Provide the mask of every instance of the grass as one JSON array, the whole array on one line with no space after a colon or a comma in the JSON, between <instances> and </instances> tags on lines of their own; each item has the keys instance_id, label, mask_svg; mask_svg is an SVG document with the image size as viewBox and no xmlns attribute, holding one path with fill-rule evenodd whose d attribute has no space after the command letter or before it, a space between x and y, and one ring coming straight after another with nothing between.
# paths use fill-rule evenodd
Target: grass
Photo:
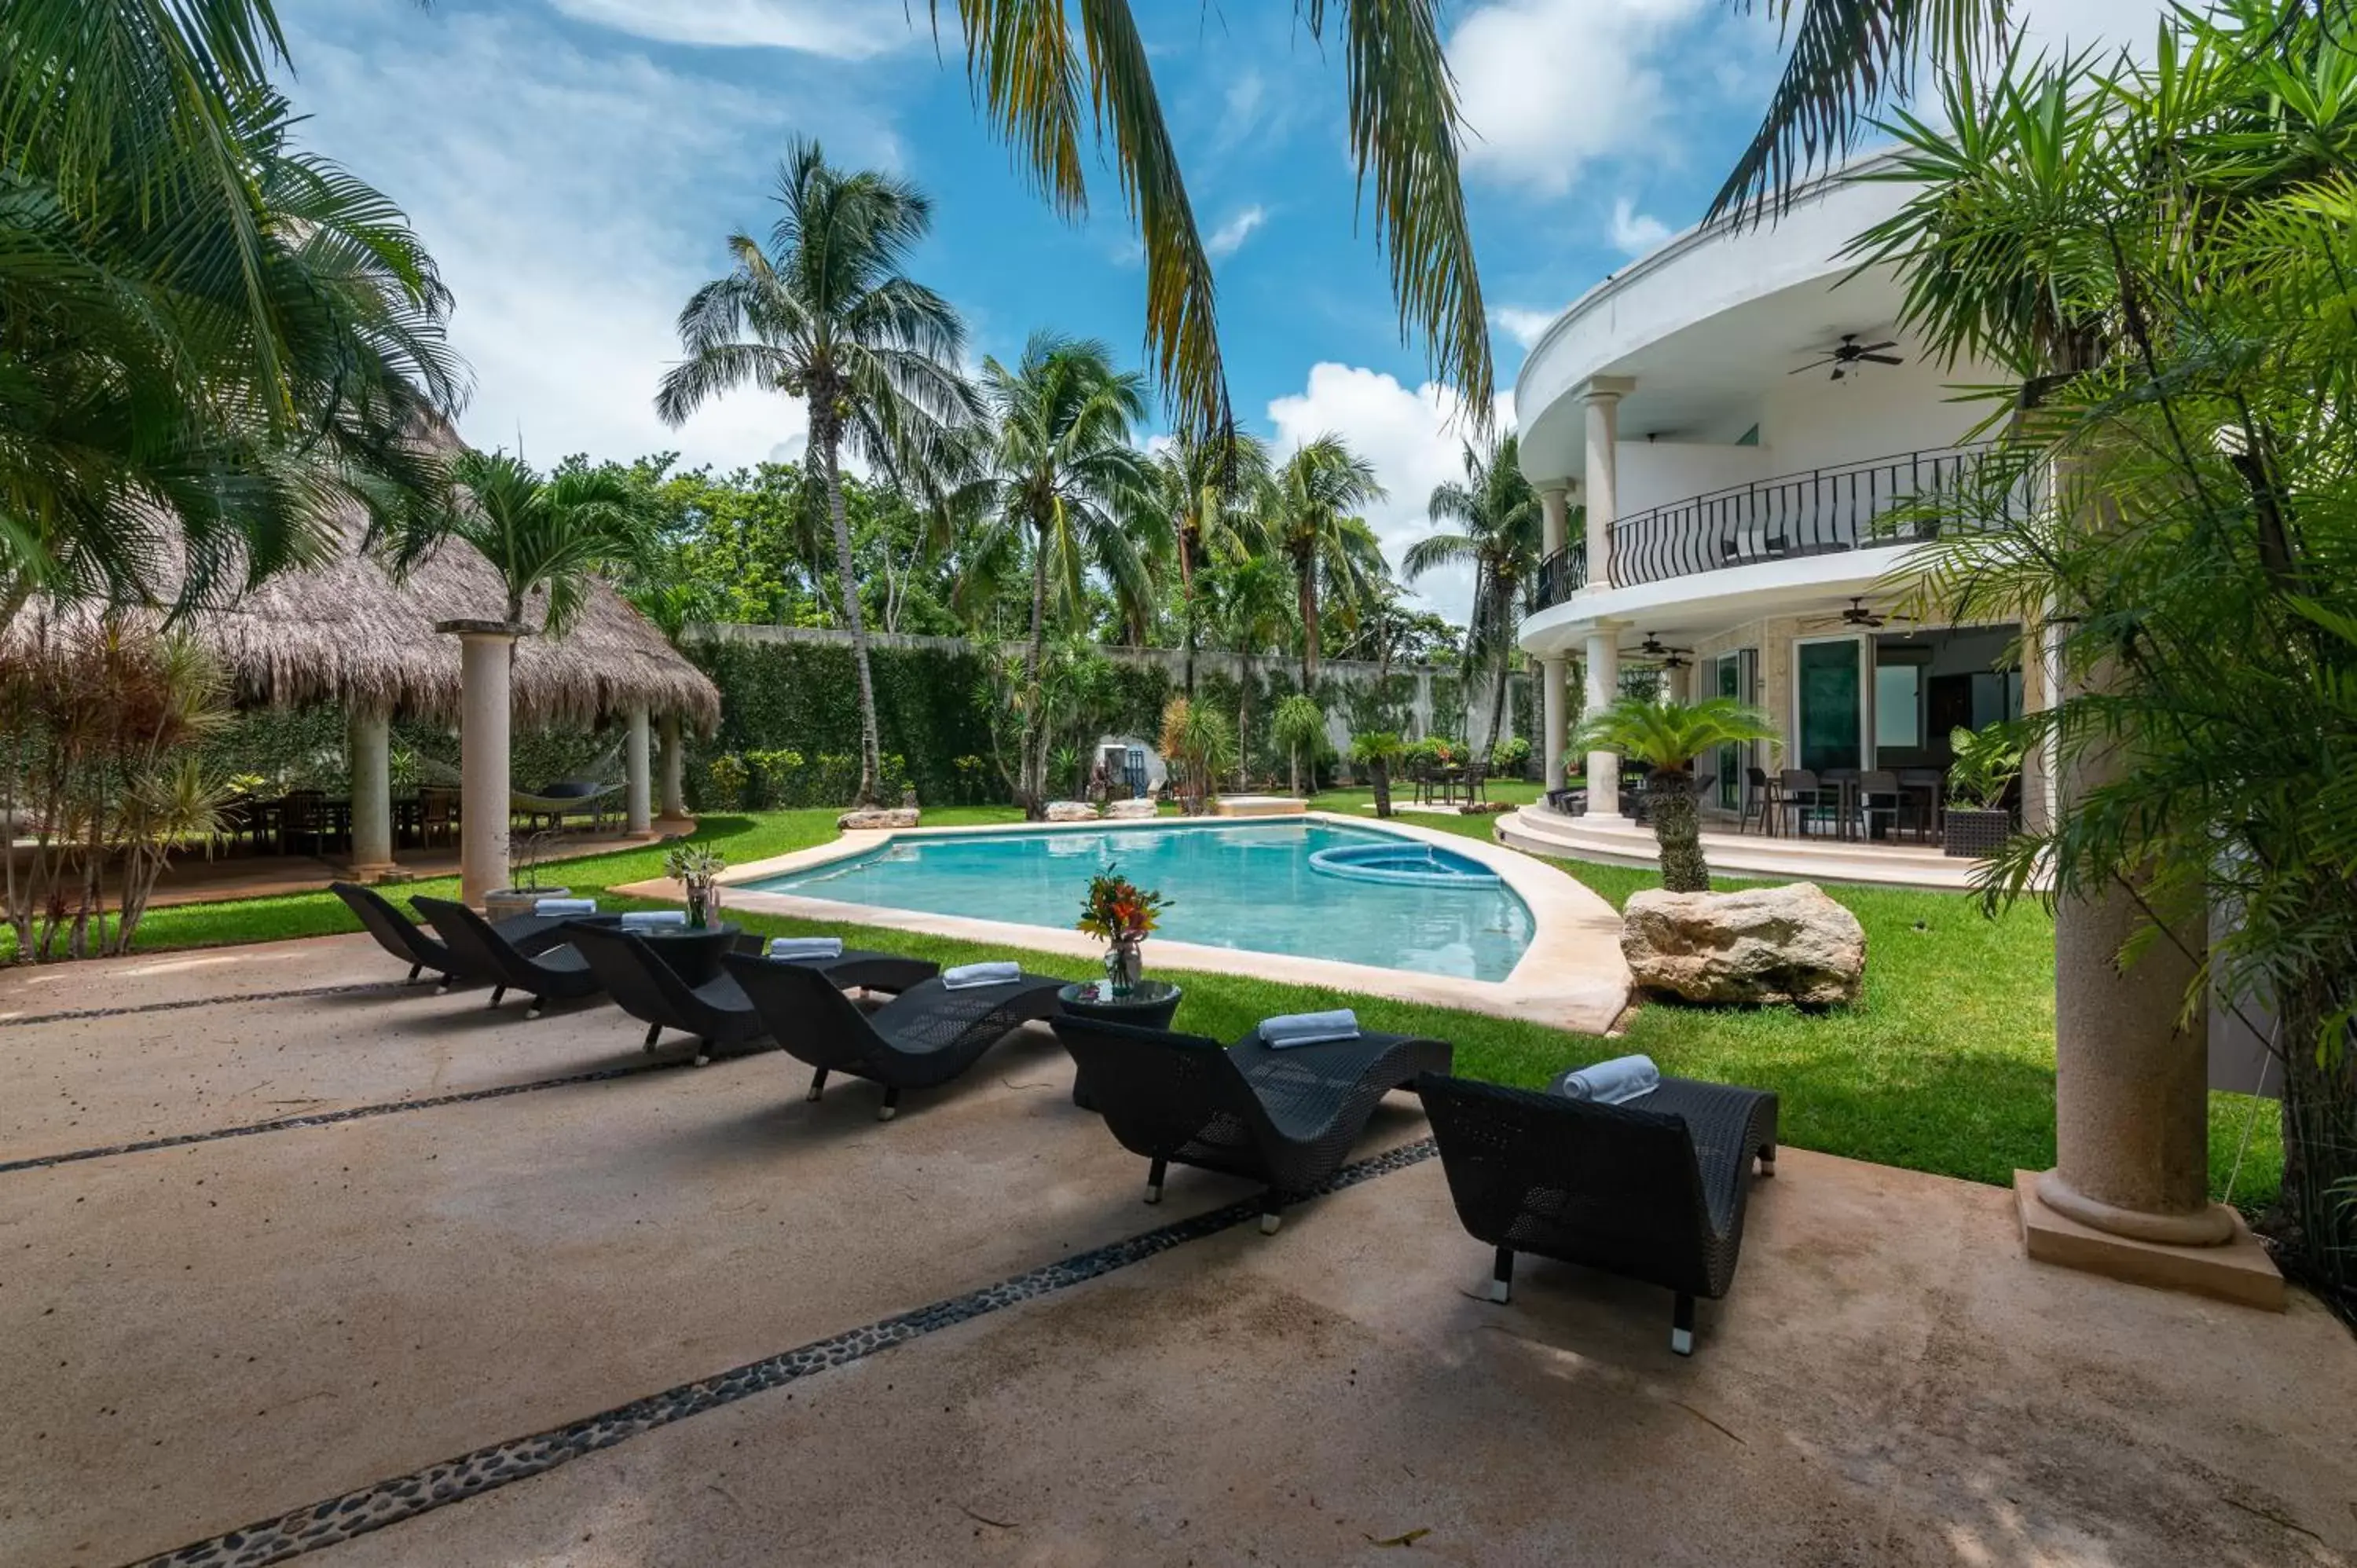
<instances>
[{"instance_id":1,"label":"grass","mask_svg":"<svg viewBox=\"0 0 2357 1568\"><path fill-rule=\"evenodd\" d=\"M2051 917L2031 905L1989 918L1964 895L1829 886L1866 929L1869 959L1865 993L1857 1006L1818 1013L1648 1004L1629 1017L1625 1038L1598 1039L1526 1022L1222 974L1185 972L1184 1027L1231 1039L1271 1014L1351 1004L1374 1026L1430 1035L1454 1043L1460 1074L1535 1087L1564 1068L1632 1050L1651 1055L1666 1072L1776 1090L1781 1098L1781 1136L1790 1145L2003 1186L2017 1168L2043 1169L2054 1162L2053 951ZM359 929L341 902L324 893L167 908L148 915L138 937L141 950L269 940ZM2214 1093L2210 1103L2212 1193L2222 1197L2239 1151L2243 1157L2231 1199L2252 1212L2272 1200L2280 1178L2279 1129L2272 1102ZM706 816L696 835L737 865L826 842L835 836L832 809ZM609 889L660 875L664 849L651 845L546 866L543 877L619 908L639 904ZM1015 954L969 942L875 929L823 928L860 944L889 947L948 963ZM1557 860L1554 863L1616 907L1659 880L1651 871ZM1017 822L1011 807L928 810L929 826ZM1024 952L1026 967L1080 979L1093 972L1084 959ZM809 922L731 912L747 928L770 934L811 934L823 929ZM1315 797L1317 809L1367 817L1368 790L1332 790ZM1490 820L1417 814L1415 823L1487 840ZM456 896L453 877L404 885L399 893ZM1493 799L1535 796L1532 786L1493 788Z\"/></svg>"}]
</instances>

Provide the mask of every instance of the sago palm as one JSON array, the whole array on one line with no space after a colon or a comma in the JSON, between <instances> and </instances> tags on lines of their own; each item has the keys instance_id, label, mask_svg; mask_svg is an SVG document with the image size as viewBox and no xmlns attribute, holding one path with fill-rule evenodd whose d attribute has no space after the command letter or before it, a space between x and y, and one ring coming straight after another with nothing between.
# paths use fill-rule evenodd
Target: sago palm
<instances>
[{"instance_id":1,"label":"sago palm","mask_svg":"<svg viewBox=\"0 0 2357 1568\"><path fill-rule=\"evenodd\" d=\"M810 459L818 466L833 541L837 589L852 639L862 726L860 805L875 803L880 772L880 736L867 640L845 503L841 459L845 447L886 471L929 467L974 413L973 396L958 369L964 344L963 325L947 300L903 274L907 256L931 226L931 200L907 181L874 171L844 172L827 164L817 141L796 140L781 164L775 195L780 209L767 245L746 232L731 237L732 273L696 290L677 323L686 358L665 375L656 402L661 417L676 425L711 399L748 384L803 400L808 412Z\"/></svg>"},{"instance_id":2,"label":"sago palm","mask_svg":"<svg viewBox=\"0 0 2357 1568\"><path fill-rule=\"evenodd\" d=\"M1609 751L1648 768L1646 797L1660 848L1660 864L1664 889L1674 892L1708 891L1709 874L1700 843L1692 768L1694 759L1719 746L1777 739L1774 725L1765 713L1728 698L1713 698L1689 704L1631 696L1621 699L1584 721L1569 749L1575 753L1588 750Z\"/></svg>"},{"instance_id":3,"label":"sago palm","mask_svg":"<svg viewBox=\"0 0 2357 1568\"><path fill-rule=\"evenodd\" d=\"M1542 511L1538 497L1519 467L1517 436L1509 433L1485 454L1469 443L1463 447L1464 479L1437 486L1428 500L1428 516L1435 524L1454 523L1457 527L1430 534L1409 547L1402 564L1410 582L1445 565L1470 564L1475 572L1474 594L1466 638L1464 667L1469 673L1486 663L1492 669L1491 712L1484 747L1499 739L1518 621L1539 565L1543 542Z\"/></svg>"},{"instance_id":4,"label":"sago palm","mask_svg":"<svg viewBox=\"0 0 2357 1568\"><path fill-rule=\"evenodd\" d=\"M973 459L977 472L952 495L951 510L980 526L973 567L978 579L999 580L1028 553L1031 591L1018 797L1031 818L1045 814L1047 721L1040 671L1052 600L1060 621L1069 623L1082 607L1092 574L1108 581L1125 619L1141 616L1153 598L1148 546L1133 530L1141 520L1156 520L1149 505L1152 464L1131 442L1132 429L1146 413L1147 389L1144 376L1117 370L1103 343L1035 333L1013 368L989 357L983 365L981 394L989 419Z\"/></svg>"},{"instance_id":5,"label":"sago palm","mask_svg":"<svg viewBox=\"0 0 2357 1568\"><path fill-rule=\"evenodd\" d=\"M448 531L483 554L500 576L505 596L504 618L522 624L533 594L546 590L541 625L534 629L557 637L568 630L585 606L590 580L599 568L630 554L638 546L646 525L642 497L618 470L608 467L570 467L544 478L521 458L507 454L468 451L451 463L455 503Z\"/></svg>"},{"instance_id":6,"label":"sago palm","mask_svg":"<svg viewBox=\"0 0 2357 1568\"><path fill-rule=\"evenodd\" d=\"M1339 436L1329 433L1305 445L1281 465L1269 489L1267 531L1272 544L1289 564L1294 575L1301 636L1301 677L1304 692L1314 692L1320 650L1321 597L1348 606L1352 614L1386 574L1380 547L1359 510L1386 497L1371 462L1351 450Z\"/></svg>"}]
</instances>

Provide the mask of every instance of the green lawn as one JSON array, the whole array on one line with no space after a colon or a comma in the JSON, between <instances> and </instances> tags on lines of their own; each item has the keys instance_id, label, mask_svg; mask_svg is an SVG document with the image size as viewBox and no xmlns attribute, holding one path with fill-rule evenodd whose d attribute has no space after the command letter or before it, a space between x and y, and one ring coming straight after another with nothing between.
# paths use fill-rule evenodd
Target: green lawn
<instances>
[{"instance_id":1,"label":"green lawn","mask_svg":"<svg viewBox=\"0 0 2357 1568\"><path fill-rule=\"evenodd\" d=\"M1232 1038L1269 1014L1349 1003L1377 1026L1430 1034L1455 1043L1459 1072L1507 1082L1537 1085L1563 1067L1627 1051L1648 1053L1668 1072L1774 1089L1781 1097L1782 1137L1793 1145L1995 1184L2008 1184L2014 1168L2043 1168L2054 1159L2051 918L2031 907L1990 920L1961 895L1829 886L1867 929L1869 956L1866 993L1857 1007L1817 1014L1646 1004L1631 1018L1625 1039L1600 1040L1518 1021L1217 974L1189 974L1182 1025L1203 1034ZM149 914L139 935L142 950L271 940L358 929L340 902L323 893L167 908ZM2273 1198L2281 1166L2273 1103L2219 1093L2212 1099L2212 1190L2221 1194L2247 1126L2250 1141L2233 1200L2250 1210ZM833 809L705 817L697 834L738 865L833 839ZM659 875L664 850L651 846L557 864L542 877L625 908L608 888ZM845 939L952 962L1008 954L968 942L856 928ZM1564 861L1555 863L1615 905L1658 879L1650 872ZM929 825L1015 822L1011 808L928 810ZM1488 839L1488 819L1421 815L1416 823ZM1027 967L1082 978L1091 971L1085 960L1026 953ZM1322 793L1318 808L1365 817L1366 790ZM812 923L737 915L748 928L781 935L818 930ZM454 879L407 884L399 892L454 895ZM1517 799L1533 788L1509 785L1492 794Z\"/></svg>"}]
</instances>

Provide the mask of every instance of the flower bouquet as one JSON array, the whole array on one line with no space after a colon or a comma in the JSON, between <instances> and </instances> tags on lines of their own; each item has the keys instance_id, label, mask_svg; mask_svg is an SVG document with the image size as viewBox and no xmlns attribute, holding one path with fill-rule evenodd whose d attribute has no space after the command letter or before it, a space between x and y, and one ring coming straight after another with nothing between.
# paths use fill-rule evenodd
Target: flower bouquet
<instances>
[{"instance_id":1,"label":"flower bouquet","mask_svg":"<svg viewBox=\"0 0 2357 1568\"><path fill-rule=\"evenodd\" d=\"M1168 904L1158 892L1140 889L1132 882L1116 875L1117 868L1111 867L1092 879L1077 929L1110 944L1105 962L1109 993L1116 997L1127 996L1135 984L1142 969L1142 940L1157 928L1159 913Z\"/></svg>"}]
</instances>

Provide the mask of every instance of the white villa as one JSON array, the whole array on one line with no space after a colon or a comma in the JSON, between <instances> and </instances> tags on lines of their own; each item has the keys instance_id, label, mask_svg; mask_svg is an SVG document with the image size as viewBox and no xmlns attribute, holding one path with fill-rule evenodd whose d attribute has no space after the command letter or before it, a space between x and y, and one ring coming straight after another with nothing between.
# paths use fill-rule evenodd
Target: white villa
<instances>
[{"instance_id":1,"label":"white villa","mask_svg":"<svg viewBox=\"0 0 2357 1568\"><path fill-rule=\"evenodd\" d=\"M1566 760L1570 661L1582 663L1587 707L1610 702L1631 669L1661 670L1673 695L1732 695L1767 710L1784 739L1700 763L1713 865L1734 871L1806 872L1835 855L1859 878L1956 885L1970 863L1943 859L1927 819L1954 727L1978 727L2042 700L2040 675L2008 658L2018 628L1921 626L1900 619L1891 574L1917 542L1875 532L1875 520L1909 498L1952 486L1975 456L1968 439L1988 405L1957 401L1956 386L1997 381L1996 371L1930 360L1894 328L1902 287L1890 268L1857 269L1841 252L1904 199L1902 185L1857 181L1870 161L1807 187L1772 224L1712 223L1680 235L1593 288L1555 320L1527 358L1515 388L1522 464L1544 500L1546 561L1538 610L1521 625L1520 645L1544 667L1546 777L1551 790L1583 768ZM1787 768L1840 779L1888 770L1910 781L1910 831L1839 845L1793 838L1786 813L1760 810ZM1652 835L1631 822L1615 757L1600 752L1585 758L1586 807L1528 808L1504 826L1525 847L1650 864ZM1584 507L1584 533L1566 536L1576 509Z\"/></svg>"}]
</instances>

